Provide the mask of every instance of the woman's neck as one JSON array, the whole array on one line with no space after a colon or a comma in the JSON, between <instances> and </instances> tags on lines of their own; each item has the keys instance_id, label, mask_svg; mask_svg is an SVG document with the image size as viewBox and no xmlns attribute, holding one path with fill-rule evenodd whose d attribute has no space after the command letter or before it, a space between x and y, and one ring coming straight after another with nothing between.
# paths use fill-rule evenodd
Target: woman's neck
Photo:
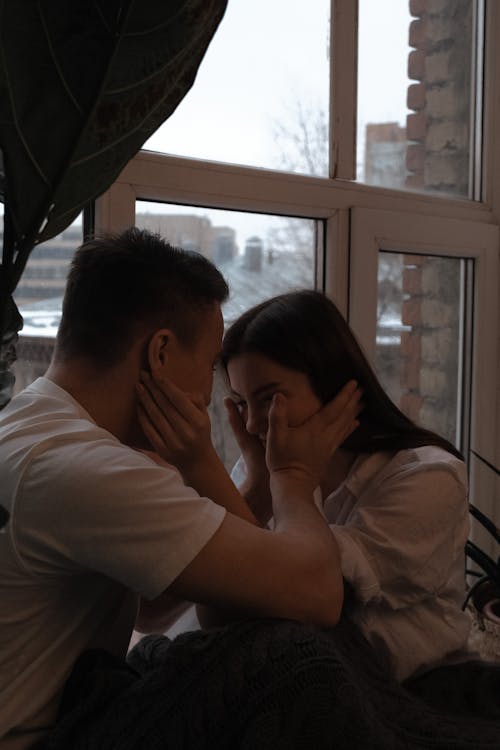
<instances>
[{"instance_id":1,"label":"woman's neck","mask_svg":"<svg viewBox=\"0 0 500 750\"><path fill-rule=\"evenodd\" d=\"M331 460L326 472L321 483L321 488L323 499L327 497L340 486L340 485L346 478L358 454L352 451L339 449L335 453Z\"/></svg>"}]
</instances>

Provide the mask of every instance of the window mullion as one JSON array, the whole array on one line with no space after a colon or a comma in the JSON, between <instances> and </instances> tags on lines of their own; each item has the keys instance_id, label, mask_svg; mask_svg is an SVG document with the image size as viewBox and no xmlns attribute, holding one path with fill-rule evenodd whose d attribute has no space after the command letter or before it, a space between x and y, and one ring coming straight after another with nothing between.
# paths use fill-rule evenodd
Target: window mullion
<instances>
[{"instance_id":1,"label":"window mullion","mask_svg":"<svg viewBox=\"0 0 500 750\"><path fill-rule=\"evenodd\" d=\"M133 186L125 182L117 181L95 202L95 229L96 233L112 232L119 232L135 224L135 204L136 198Z\"/></svg>"},{"instance_id":2,"label":"window mullion","mask_svg":"<svg viewBox=\"0 0 500 750\"><path fill-rule=\"evenodd\" d=\"M357 62L358 36L358 0L332 0L330 46L330 176L352 180L356 178Z\"/></svg>"}]
</instances>

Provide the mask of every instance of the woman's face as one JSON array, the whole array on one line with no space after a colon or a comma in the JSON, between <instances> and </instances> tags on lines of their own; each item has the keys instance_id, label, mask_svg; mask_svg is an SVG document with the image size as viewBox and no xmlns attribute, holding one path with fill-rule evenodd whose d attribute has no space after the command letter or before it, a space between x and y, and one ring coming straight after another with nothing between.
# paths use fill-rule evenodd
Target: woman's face
<instances>
[{"instance_id":1,"label":"woman's face","mask_svg":"<svg viewBox=\"0 0 500 750\"><path fill-rule=\"evenodd\" d=\"M279 392L286 397L289 426L299 425L321 408L322 404L313 391L308 376L301 372L282 366L266 356L256 353L243 353L228 361L227 369L233 398L239 409L245 422L247 431L251 434L256 435L264 442L266 438L268 426L268 413L274 394Z\"/></svg>"}]
</instances>

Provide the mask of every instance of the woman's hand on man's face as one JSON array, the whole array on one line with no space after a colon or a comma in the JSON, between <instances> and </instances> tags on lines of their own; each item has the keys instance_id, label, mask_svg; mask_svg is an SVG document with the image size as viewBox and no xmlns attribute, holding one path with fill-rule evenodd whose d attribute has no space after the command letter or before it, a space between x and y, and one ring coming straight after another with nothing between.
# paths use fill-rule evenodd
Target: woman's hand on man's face
<instances>
[{"instance_id":1,"label":"woman's hand on man's face","mask_svg":"<svg viewBox=\"0 0 500 750\"><path fill-rule=\"evenodd\" d=\"M214 450L211 439L211 424L203 396L187 394L167 378L154 380L150 374L144 371L141 374L141 379L136 388L139 403L138 416L141 427L150 444L162 459L175 466L184 474L195 464L211 456Z\"/></svg>"},{"instance_id":2,"label":"woman's hand on man's face","mask_svg":"<svg viewBox=\"0 0 500 750\"><path fill-rule=\"evenodd\" d=\"M272 515L272 501L269 484L269 475L265 458L265 448L258 436L251 434L247 431L244 419L233 400L227 396L224 401L230 425L242 455L246 469L246 479L239 488L256 517L262 525L266 525Z\"/></svg>"},{"instance_id":3,"label":"woman's hand on man's face","mask_svg":"<svg viewBox=\"0 0 500 750\"><path fill-rule=\"evenodd\" d=\"M268 480L268 473L265 461L265 448L258 436L249 433L246 428L245 422L237 406L231 398L225 397L224 401L229 423L243 457L247 471L248 478L253 482L262 481L262 479Z\"/></svg>"}]
</instances>

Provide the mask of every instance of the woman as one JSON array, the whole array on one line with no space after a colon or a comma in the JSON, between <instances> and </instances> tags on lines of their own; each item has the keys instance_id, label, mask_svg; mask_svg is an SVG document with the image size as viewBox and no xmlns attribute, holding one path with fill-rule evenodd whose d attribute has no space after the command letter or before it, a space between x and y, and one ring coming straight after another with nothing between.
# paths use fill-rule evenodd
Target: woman
<instances>
[{"instance_id":1,"label":"woman","mask_svg":"<svg viewBox=\"0 0 500 750\"><path fill-rule=\"evenodd\" d=\"M285 399L289 425L298 425L336 395L347 380L356 379L363 391L364 408L358 419L360 424L331 458L316 492L317 505L326 518L339 548L342 572L353 619L375 647L386 655L393 674L400 681L435 667L472 659L467 650L470 617L460 609L465 595L464 548L468 533L467 473L459 452L447 440L414 424L395 406L383 390L343 317L328 298L316 291L300 291L274 297L245 312L228 330L224 339L222 357L233 396L226 401L230 421L243 455L233 475L261 523L268 522L271 515L265 458L268 410L273 398Z\"/></svg>"}]
</instances>

